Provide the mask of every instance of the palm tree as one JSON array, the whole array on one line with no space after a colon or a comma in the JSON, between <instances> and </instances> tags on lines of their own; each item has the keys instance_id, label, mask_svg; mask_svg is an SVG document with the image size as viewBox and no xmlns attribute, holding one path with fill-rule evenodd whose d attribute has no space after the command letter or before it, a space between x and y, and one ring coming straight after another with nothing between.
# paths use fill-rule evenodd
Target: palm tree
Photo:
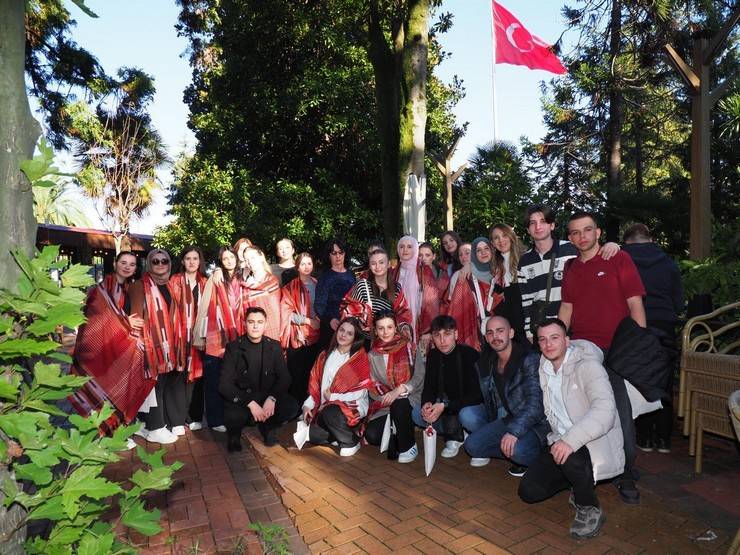
<instances>
[{"instance_id":1,"label":"palm tree","mask_svg":"<svg viewBox=\"0 0 740 555\"><path fill-rule=\"evenodd\" d=\"M92 223L85 213L85 209L79 198L73 195L68 182L50 178L57 183L51 187L33 186L34 206L34 212L37 222L42 223L78 227L91 227Z\"/></svg>"},{"instance_id":2,"label":"palm tree","mask_svg":"<svg viewBox=\"0 0 740 555\"><path fill-rule=\"evenodd\" d=\"M79 182L84 194L102 204L101 218L108 228L114 235L118 253L123 237L128 235L132 219L146 214L152 202L154 191L161 186L155 170L169 161L162 138L152 125L147 109L155 91L152 78L140 70L124 68L118 74L120 79L115 96L110 102L101 102L93 111L87 104L79 102L71 106L69 111L73 124L73 135L75 139L75 157L80 165Z\"/></svg>"}]
</instances>

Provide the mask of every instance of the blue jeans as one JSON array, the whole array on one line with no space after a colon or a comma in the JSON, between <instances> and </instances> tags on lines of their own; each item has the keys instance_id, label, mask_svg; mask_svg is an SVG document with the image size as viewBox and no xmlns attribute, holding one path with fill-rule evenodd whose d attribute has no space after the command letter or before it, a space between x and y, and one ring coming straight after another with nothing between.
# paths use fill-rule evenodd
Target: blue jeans
<instances>
[{"instance_id":1,"label":"blue jeans","mask_svg":"<svg viewBox=\"0 0 740 555\"><path fill-rule=\"evenodd\" d=\"M446 440L463 441L463 427L460 420L460 413L456 414L448 414L445 411L432 425L437 433ZM421 416L421 406L412 406L412 419L415 425L422 428L426 428L428 424Z\"/></svg>"},{"instance_id":2,"label":"blue jeans","mask_svg":"<svg viewBox=\"0 0 740 555\"><path fill-rule=\"evenodd\" d=\"M483 404L479 404L477 405L467 406L461 409L459 413L459 418L463 428L471 434L479 429L489 422L487 407Z\"/></svg>"},{"instance_id":3,"label":"blue jeans","mask_svg":"<svg viewBox=\"0 0 740 555\"><path fill-rule=\"evenodd\" d=\"M500 448L501 439L507 432L505 423L500 418L481 426L470 434L466 439L464 445L466 451L471 457L480 458L492 458L506 459ZM541 441L533 429L529 429L515 444L511 460L516 465L529 466L536 461L542 449Z\"/></svg>"}]
</instances>

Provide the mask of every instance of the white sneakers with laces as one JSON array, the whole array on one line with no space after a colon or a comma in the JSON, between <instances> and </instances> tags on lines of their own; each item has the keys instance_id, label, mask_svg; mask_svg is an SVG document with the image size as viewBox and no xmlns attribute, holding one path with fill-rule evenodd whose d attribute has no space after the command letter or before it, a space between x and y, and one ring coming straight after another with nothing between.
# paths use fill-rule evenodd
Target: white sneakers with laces
<instances>
[{"instance_id":1,"label":"white sneakers with laces","mask_svg":"<svg viewBox=\"0 0 740 555\"><path fill-rule=\"evenodd\" d=\"M418 454L418 449L415 443L411 448L406 451L399 453L398 460L399 463L411 463L417 458Z\"/></svg>"},{"instance_id":2,"label":"white sneakers with laces","mask_svg":"<svg viewBox=\"0 0 740 555\"><path fill-rule=\"evenodd\" d=\"M459 452L464 442L450 440L445 442L445 446L441 452L441 456L445 458L454 458Z\"/></svg>"}]
</instances>

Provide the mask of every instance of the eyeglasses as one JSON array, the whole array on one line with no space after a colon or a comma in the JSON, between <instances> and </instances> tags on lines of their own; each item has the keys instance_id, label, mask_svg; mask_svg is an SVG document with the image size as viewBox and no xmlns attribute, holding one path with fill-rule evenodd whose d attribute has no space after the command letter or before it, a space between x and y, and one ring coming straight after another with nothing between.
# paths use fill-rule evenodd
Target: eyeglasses
<instances>
[{"instance_id":1,"label":"eyeglasses","mask_svg":"<svg viewBox=\"0 0 740 555\"><path fill-rule=\"evenodd\" d=\"M170 261L167 259L161 258L163 259L153 258L151 261L152 265L169 265Z\"/></svg>"},{"instance_id":2,"label":"eyeglasses","mask_svg":"<svg viewBox=\"0 0 740 555\"><path fill-rule=\"evenodd\" d=\"M338 251L331 251L329 254L333 256L338 256L346 254L341 250Z\"/></svg>"}]
</instances>

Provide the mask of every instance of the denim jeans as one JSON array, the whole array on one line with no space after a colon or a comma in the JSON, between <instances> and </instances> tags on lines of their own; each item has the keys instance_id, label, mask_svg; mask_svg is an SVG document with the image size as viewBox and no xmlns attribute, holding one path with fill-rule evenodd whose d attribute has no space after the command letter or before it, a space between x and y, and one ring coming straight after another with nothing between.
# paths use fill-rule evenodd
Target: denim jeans
<instances>
[{"instance_id":1,"label":"denim jeans","mask_svg":"<svg viewBox=\"0 0 740 555\"><path fill-rule=\"evenodd\" d=\"M507 432L505 423L500 419L485 424L471 433L466 439L464 445L466 452L473 458L486 458L491 457L501 459L506 459L500 448L501 439ZM521 437L515 443L511 461L518 465L529 466L536 461L542 449L541 440L532 428Z\"/></svg>"},{"instance_id":2,"label":"denim jeans","mask_svg":"<svg viewBox=\"0 0 740 555\"><path fill-rule=\"evenodd\" d=\"M443 437L445 440L464 441L463 430L459 418L459 414L449 414L443 413L433 424L433 428L437 431L438 435ZM412 406L412 419L415 425L422 428L426 428L428 424L421 416L421 406Z\"/></svg>"}]
</instances>

